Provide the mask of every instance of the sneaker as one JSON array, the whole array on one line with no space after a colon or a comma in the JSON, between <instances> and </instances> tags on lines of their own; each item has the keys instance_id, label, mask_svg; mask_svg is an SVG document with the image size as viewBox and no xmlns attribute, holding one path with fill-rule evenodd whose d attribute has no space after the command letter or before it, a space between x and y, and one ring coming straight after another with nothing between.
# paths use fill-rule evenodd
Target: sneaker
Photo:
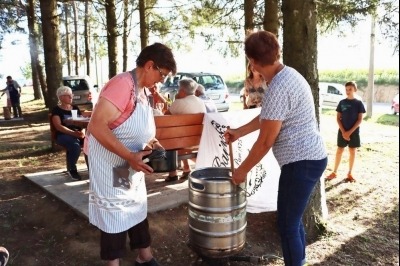
<instances>
[{"instance_id":1,"label":"sneaker","mask_svg":"<svg viewBox=\"0 0 400 266\"><path fill-rule=\"evenodd\" d=\"M334 172L333 172L325 178L327 179L325 180L331 180L337 177L336 173Z\"/></svg>"},{"instance_id":2,"label":"sneaker","mask_svg":"<svg viewBox=\"0 0 400 266\"><path fill-rule=\"evenodd\" d=\"M5 266L7 264L9 256L9 253L7 249L3 247L0 247L0 266Z\"/></svg>"},{"instance_id":3,"label":"sneaker","mask_svg":"<svg viewBox=\"0 0 400 266\"><path fill-rule=\"evenodd\" d=\"M72 179L77 180L82 180L81 176L79 174L76 170L70 170L69 173Z\"/></svg>"},{"instance_id":4,"label":"sneaker","mask_svg":"<svg viewBox=\"0 0 400 266\"><path fill-rule=\"evenodd\" d=\"M356 181L351 174L348 174L346 179L344 180L347 182L356 182Z\"/></svg>"}]
</instances>

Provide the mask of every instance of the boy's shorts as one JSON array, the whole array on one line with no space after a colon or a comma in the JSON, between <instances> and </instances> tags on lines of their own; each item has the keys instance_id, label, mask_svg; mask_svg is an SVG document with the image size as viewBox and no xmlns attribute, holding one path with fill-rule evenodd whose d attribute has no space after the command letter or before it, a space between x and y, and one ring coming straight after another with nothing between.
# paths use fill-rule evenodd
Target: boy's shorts
<instances>
[{"instance_id":1,"label":"boy's shorts","mask_svg":"<svg viewBox=\"0 0 400 266\"><path fill-rule=\"evenodd\" d=\"M361 147L360 137L359 133L357 133L353 132L350 136L350 140L348 141L344 139L340 130L338 130L337 141L337 146L343 148L348 146L350 148L356 148Z\"/></svg>"},{"instance_id":2,"label":"boy's shorts","mask_svg":"<svg viewBox=\"0 0 400 266\"><path fill-rule=\"evenodd\" d=\"M114 260L119 258L123 258L126 254L126 238L128 234L130 241L130 246L131 250L141 248L145 248L149 247L151 243L151 239L149 231L149 226L147 218L145 220L138 224L125 231L118 233L107 233L101 230L101 236L100 245L101 249L100 252L100 256L102 260Z\"/></svg>"}]
</instances>

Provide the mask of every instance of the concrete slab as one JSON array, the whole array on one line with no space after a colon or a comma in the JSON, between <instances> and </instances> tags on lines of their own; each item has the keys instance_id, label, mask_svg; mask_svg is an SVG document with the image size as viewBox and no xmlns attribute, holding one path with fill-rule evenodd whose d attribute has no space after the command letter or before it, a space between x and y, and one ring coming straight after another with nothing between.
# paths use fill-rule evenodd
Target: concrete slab
<instances>
[{"instance_id":1,"label":"concrete slab","mask_svg":"<svg viewBox=\"0 0 400 266\"><path fill-rule=\"evenodd\" d=\"M78 181L73 180L65 170L58 170L35 173L25 174L26 178L39 186L51 194L67 204L79 214L88 219L88 202L89 184L88 173L85 168L80 168L77 172L82 176L82 180ZM148 212L155 212L175 207L188 202L189 193L188 192L188 180L168 183L164 182L164 179L167 173L155 173L146 176L146 183L148 195Z\"/></svg>"}]
</instances>

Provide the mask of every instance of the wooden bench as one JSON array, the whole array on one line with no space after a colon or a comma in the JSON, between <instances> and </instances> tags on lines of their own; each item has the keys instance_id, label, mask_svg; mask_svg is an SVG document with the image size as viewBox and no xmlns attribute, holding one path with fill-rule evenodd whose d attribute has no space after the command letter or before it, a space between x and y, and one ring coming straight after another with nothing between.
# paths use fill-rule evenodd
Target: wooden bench
<instances>
[{"instance_id":1,"label":"wooden bench","mask_svg":"<svg viewBox=\"0 0 400 266\"><path fill-rule=\"evenodd\" d=\"M172 115L156 116L154 117L156 126L156 137L167 151L174 150L178 151L178 159L187 159L196 158L203 128L203 123L204 113L197 114L190 114Z\"/></svg>"}]
</instances>

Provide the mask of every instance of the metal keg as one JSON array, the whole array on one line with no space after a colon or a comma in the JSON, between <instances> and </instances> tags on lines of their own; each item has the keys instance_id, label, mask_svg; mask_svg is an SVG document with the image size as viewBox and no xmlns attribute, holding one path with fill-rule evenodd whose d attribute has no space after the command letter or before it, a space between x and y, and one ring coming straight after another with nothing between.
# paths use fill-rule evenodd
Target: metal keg
<instances>
[{"instance_id":1,"label":"metal keg","mask_svg":"<svg viewBox=\"0 0 400 266\"><path fill-rule=\"evenodd\" d=\"M229 168L213 168L209 167L192 171L189 177L189 246L197 253L202 256L210 258L221 258L230 256L238 253L243 249L245 242L246 227L247 223L246 218L246 206L245 183L242 183L239 187L231 183L231 173Z\"/></svg>"}]
</instances>

